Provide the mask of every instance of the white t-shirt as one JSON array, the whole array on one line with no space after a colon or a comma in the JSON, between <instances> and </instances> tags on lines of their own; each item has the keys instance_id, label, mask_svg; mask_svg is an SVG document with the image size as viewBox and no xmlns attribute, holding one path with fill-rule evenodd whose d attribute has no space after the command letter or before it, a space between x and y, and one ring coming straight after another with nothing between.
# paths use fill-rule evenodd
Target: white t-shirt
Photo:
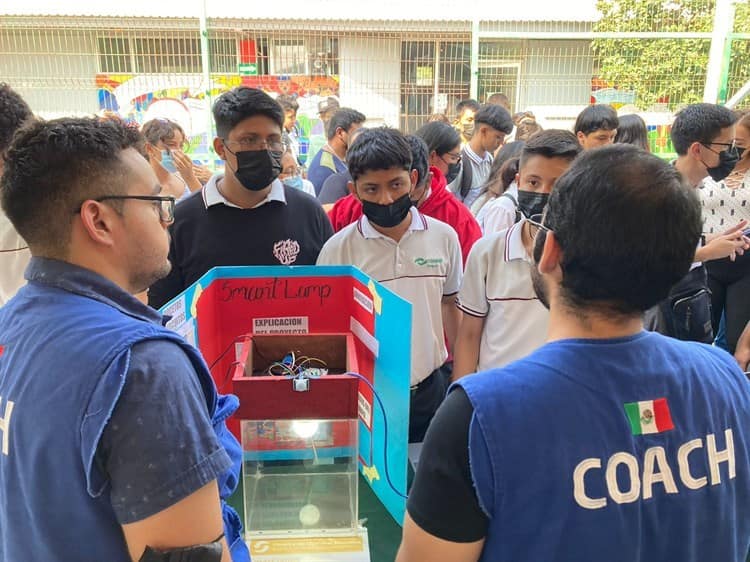
<instances>
[{"instance_id":1,"label":"white t-shirt","mask_svg":"<svg viewBox=\"0 0 750 562\"><path fill-rule=\"evenodd\" d=\"M444 339L441 301L443 297L457 293L461 284L462 270L462 258L457 234L449 225L421 214L412 206L411 211L412 219L409 229L399 242L383 235L373 228L365 216L341 230L326 242L319 255L316 265L353 265L412 304L411 357L411 386L421 382L446 361L447 355Z\"/></svg>"},{"instance_id":2,"label":"white t-shirt","mask_svg":"<svg viewBox=\"0 0 750 562\"><path fill-rule=\"evenodd\" d=\"M702 216L704 223L703 233L718 234L734 226L743 219L750 219L750 172L747 172L744 180L734 189L727 187L725 181L719 182L706 178L699 187L699 193L702 205Z\"/></svg>"},{"instance_id":3,"label":"white t-shirt","mask_svg":"<svg viewBox=\"0 0 750 562\"><path fill-rule=\"evenodd\" d=\"M546 340L549 314L534 293L530 272L533 263L522 242L523 220L506 230L487 235L475 243L469 255L460 292L456 304L463 312L472 316L485 318L480 344L478 371L504 366L527 355L544 344Z\"/></svg>"},{"instance_id":4,"label":"white t-shirt","mask_svg":"<svg viewBox=\"0 0 750 562\"><path fill-rule=\"evenodd\" d=\"M17 232L5 214L0 211L0 306L4 305L25 283L24 272L29 262L31 255L26 243Z\"/></svg>"},{"instance_id":5,"label":"white t-shirt","mask_svg":"<svg viewBox=\"0 0 750 562\"><path fill-rule=\"evenodd\" d=\"M488 235L497 232L510 228L515 223L516 217L516 205L510 198L501 195L488 202L481 208L476 217L484 235ZM513 182L505 192L512 196L517 201L518 199L518 188L516 182Z\"/></svg>"}]
</instances>

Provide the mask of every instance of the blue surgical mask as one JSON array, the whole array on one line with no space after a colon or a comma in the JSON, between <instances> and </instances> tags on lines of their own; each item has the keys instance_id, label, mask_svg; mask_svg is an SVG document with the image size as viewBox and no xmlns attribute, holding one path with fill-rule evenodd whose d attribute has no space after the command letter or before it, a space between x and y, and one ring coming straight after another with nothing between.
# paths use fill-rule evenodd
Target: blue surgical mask
<instances>
[{"instance_id":1,"label":"blue surgical mask","mask_svg":"<svg viewBox=\"0 0 750 562\"><path fill-rule=\"evenodd\" d=\"M176 173L177 171L171 151L167 150L162 150L161 155L161 163L162 167L170 173Z\"/></svg>"},{"instance_id":2,"label":"blue surgical mask","mask_svg":"<svg viewBox=\"0 0 750 562\"><path fill-rule=\"evenodd\" d=\"M294 175L288 177L283 180L283 184L287 187L296 189L301 190L303 189L303 178L299 175Z\"/></svg>"}]
</instances>

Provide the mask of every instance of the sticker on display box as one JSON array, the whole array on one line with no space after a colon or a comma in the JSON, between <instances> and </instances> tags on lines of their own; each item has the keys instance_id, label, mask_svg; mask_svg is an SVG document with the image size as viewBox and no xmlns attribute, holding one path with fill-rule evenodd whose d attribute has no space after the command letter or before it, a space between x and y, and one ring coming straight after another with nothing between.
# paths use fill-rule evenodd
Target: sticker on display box
<instances>
[{"instance_id":1,"label":"sticker on display box","mask_svg":"<svg viewBox=\"0 0 750 562\"><path fill-rule=\"evenodd\" d=\"M363 393L358 393L358 413L359 417L368 428L371 428L372 418L371 420L372 412L372 406L370 402L361 394Z\"/></svg>"},{"instance_id":2,"label":"sticker on display box","mask_svg":"<svg viewBox=\"0 0 750 562\"><path fill-rule=\"evenodd\" d=\"M354 300L363 308L371 315L374 309L373 300L355 287L353 289L354 296Z\"/></svg>"},{"instance_id":3,"label":"sticker on display box","mask_svg":"<svg viewBox=\"0 0 750 562\"><path fill-rule=\"evenodd\" d=\"M164 309L164 315L170 317L165 326L167 328L175 331L184 324L187 318L186 309L186 300L184 295L183 295L165 308Z\"/></svg>"},{"instance_id":4,"label":"sticker on display box","mask_svg":"<svg viewBox=\"0 0 750 562\"><path fill-rule=\"evenodd\" d=\"M309 334L309 317L304 317L285 317L263 318L257 318L253 319L253 333L257 335L274 335Z\"/></svg>"}]
</instances>

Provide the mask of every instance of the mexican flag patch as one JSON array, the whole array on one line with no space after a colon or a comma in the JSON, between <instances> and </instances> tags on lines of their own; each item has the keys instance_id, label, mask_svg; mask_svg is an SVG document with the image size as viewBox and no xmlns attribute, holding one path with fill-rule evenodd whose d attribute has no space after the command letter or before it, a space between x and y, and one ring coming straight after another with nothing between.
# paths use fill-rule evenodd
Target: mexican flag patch
<instances>
[{"instance_id":1,"label":"mexican flag patch","mask_svg":"<svg viewBox=\"0 0 750 562\"><path fill-rule=\"evenodd\" d=\"M625 411L631 426L632 434L636 435L658 433L667 431L674 428L666 398L659 398L652 400L629 403L624 404Z\"/></svg>"}]
</instances>

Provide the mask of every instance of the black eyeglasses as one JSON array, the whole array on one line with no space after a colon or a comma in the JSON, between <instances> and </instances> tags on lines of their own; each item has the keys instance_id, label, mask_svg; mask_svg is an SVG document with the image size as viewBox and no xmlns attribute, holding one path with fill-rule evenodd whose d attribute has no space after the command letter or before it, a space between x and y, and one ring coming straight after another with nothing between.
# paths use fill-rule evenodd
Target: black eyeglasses
<instances>
[{"instance_id":1,"label":"black eyeglasses","mask_svg":"<svg viewBox=\"0 0 750 562\"><path fill-rule=\"evenodd\" d=\"M543 215L538 214L536 215L532 215L532 217L526 218L526 222L527 222L537 230L533 234L532 238L535 238L539 231L549 232L553 231L548 227L543 225L541 222L543 219Z\"/></svg>"},{"instance_id":2,"label":"black eyeglasses","mask_svg":"<svg viewBox=\"0 0 750 562\"><path fill-rule=\"evenodd\" d=\"M171 196L124 195L123 195L113 195L109 196L103 196L92 200L99 202L109 200L126 200L130 199L137 200L149 201L153 202L159 214L160 220L167 224L171 224L174 220L174 214L176 203L175 197ZM81 207L75 212L80 214Z\"/></svg>"},{"instance_id":3,"label":"black eyeglasses","mask_svg":"<svg viewBox=\"0 0 750 562\"><path fill-rule=\"evenodd\" d=\"M720 154L709 146L714 145L725 147L728 151L736 150L736 146L735 142L728 143L714 142L709 142L707 143L700 143L705 147L717 154Z\"/></svg>"}]
</instances>

